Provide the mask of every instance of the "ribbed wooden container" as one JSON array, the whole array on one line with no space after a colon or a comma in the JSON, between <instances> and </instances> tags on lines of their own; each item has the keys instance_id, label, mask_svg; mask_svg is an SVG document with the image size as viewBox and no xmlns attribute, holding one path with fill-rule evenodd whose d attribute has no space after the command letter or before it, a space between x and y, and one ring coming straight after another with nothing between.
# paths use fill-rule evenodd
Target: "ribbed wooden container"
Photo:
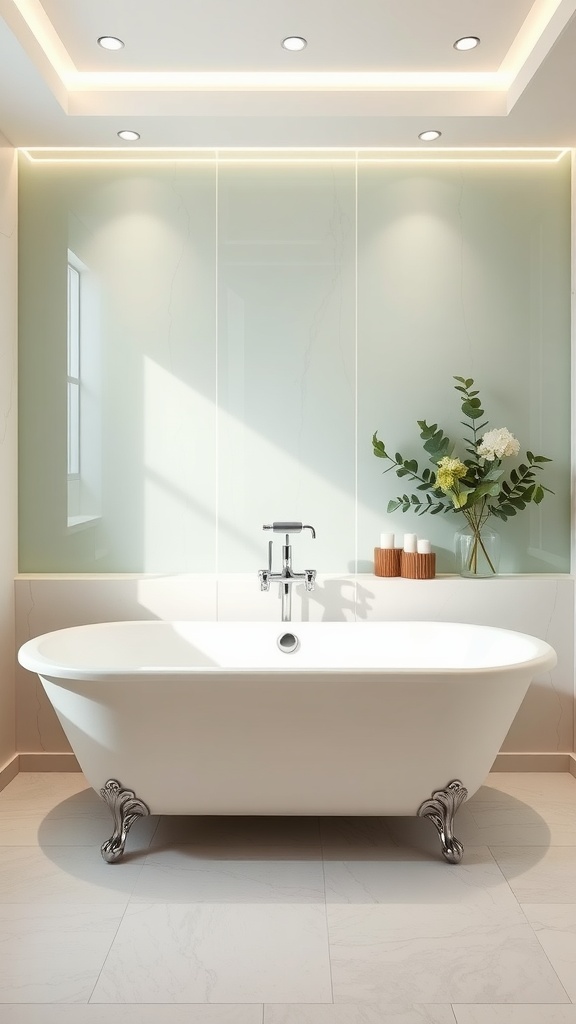
<instances>
[{"instance_id":1,"label":"ribbed wooden container","mask_svg":"<svg viewBox=\"0 0 576 1024\"><path fill-rule=\"evenodd\" d=\"M414 579L431 579L435 577L435 567L436 557L435 553L426 554L414 553L402 551L401 554L400 575L405 578Z\"/></svg>"},{"instance_id":2,"label":"ribbed wooden container","mask_svg":"<svg viewBox=\"0 0 576 1024\"><path fill-rule=\"evenodd\" d=\"M401 549L389 548L374 548L374 571L376 576L389 577L396 577L400 576L401 564Z\"/></svg>"}]
</instances>

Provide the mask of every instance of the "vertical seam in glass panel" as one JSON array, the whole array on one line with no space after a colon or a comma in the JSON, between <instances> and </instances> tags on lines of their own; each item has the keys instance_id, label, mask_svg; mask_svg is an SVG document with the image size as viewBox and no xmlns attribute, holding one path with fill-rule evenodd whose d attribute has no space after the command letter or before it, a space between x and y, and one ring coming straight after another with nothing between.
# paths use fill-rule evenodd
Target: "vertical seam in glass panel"
<instances>
[{"instance_id":1,"label":"vertical seam in glass panel","mask_svg":"<svg viewBox=\"0 0 576 1024\"><path fill-rule=\"evenodd\" d=\"M355 433L354 456L355 460L354 469L355 476L354 493L354 572L358 574L358 152L356 152L355 167L355 284L355 304L354 315L355 321L354 336L355 353L354 384L354 405ZM355 619L356 617L356 599L355 601ZM357 589L357 579L355 583Z\"/></svg>"},{"instance_id":2,"label":"vertical seam in glass panel","mask_svg":"<svg viewBox=\"0 0 576 1024\"><path fill-rule=\"evenodd\" d=\"M218 378L219 372L219 229L219 158L216 154L215 163L215 299L215 444L215 491L214 495L215 507L215 572L219 573L219 534L220 530L219 515L219 479L220 475L219 452L219 382ZM218 602L218 586L216 592L216 599ZM218 603L216 610L218 619Z\"/></svg>"},{"instance_id":3,"label":"vertical seam in glass panel","mask_svg":"<svg viewBox=\"0 0 576 1024\"><path fill-rule=\"evenodd\" d=\"M575 285L576 233L576 222L572 216L571 231L570 260L571 274L571 289L573 294ZM571 405L571 437L574 438L576 427L576 377L574 366L576 361L572 358ZM571 201L574 208L576 204L576 149L571 151L571 178L570 187ZM574 573L576 569L576 532L572 528L570 559L570 572ZM573 516L576 500L576 489L574 479L574 472L571 472L570 503L571 512L570 521L574 521ZM576 304L572 301L571 320L572 353L574 351L574 339L576 335ZM573 445L571 455L572 470L575 468L576 451Z\"/></svg>"},{"instance_id":4,"label":"vertical seam in glass panel","mask_svg":"<svg viewBox=\"0 0 576 1024\"><path fill-rule=\"evenodd\" d=\"M81 344L82 306L82 297L83 287L81 287L82 279L80 272L76 269L77 281L76 320L76 330L75 349L76 367L78 380L77 393L77 410L76 433L77 455L77 471L80 477L82 473L82 444L81 446L82 434L81 424L82 416L82 381Z\"/></svg>"}]
</instances>

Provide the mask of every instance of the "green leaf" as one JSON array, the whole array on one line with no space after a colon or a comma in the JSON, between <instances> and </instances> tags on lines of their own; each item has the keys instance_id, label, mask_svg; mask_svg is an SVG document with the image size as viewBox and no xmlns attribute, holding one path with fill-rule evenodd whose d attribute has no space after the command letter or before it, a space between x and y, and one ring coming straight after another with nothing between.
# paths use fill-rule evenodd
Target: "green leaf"
<instances>
[{"instance_id":1,"label":"green leaf","mask_svg":"<svg viewBox=\"0 0 576 1024\"><path fill-rule=\"evenodd\" d=\"M477 408L473 406L470 402L464 402L462 405L462 411L464 415L473 420L481 418L484 414L484 412L481 408Z\"/></svg>"},{"instance_id":2,"label":"green leaf","mask_svg":"<svg viewBox=\"0 0 576 1024\"><path fill-rule=\"evenodd\" d=\"M425 420L417 421L418 425L421 429L421 438L432 436L437 430L437 424L428 425Z\"/></svg>"},{"instance_id":3,"label":"green leaf","mask_svg":"<svg viewBox=\"0 0 576 1024\"><path fill-rule=\"evenodd\" d=\"M377 437L377 432L375 432L372 438L372 442L374 450L374 454L378 457L382 458L386 458L388 457L386 452L384 443L379 439Z\"/></svg>"},{"instance_id":4,"label":"green leaf","mask_svg":"<svg viewBox=\"0 0 576 1024\"><path fill-rule=\"evenodd\" d=\"M504 471L501 469L499 464L494 466L485 473L484 472L483 479L489 481L500 480L504 474Z\"/></svg>"},{"instance_id":5,"label":"green leaf","mask_svg":"<svg viewBox=\"0 0 576 1024\"><path fill-rule=\"evenodd\" d=\"M468 501L468 494L465 492L461 492L457 494L453 494L452 501L454 508L459 509L467 505Z\"/></svg>"},{"instance_id":6,"label":"green leaf","mask_svg":"<svg viewBox=\"0 0 576 1024\"><path fill-rule=\"evenodd\" d=\"M533 500L536 504L540 504L544 497L544 488L540 485L535 487L533 496Z\"/></svg>"},{"instance_id":7,"label":"green leaf","mask_svg":"<svg viewBox=\"0 0 576 1024\"><path fill-rule=\"evenodd\" d=\"M542 456L534 456L534 462L537 463L547 463L553 461L552 459Z\"/></svg>"}]
</instances>

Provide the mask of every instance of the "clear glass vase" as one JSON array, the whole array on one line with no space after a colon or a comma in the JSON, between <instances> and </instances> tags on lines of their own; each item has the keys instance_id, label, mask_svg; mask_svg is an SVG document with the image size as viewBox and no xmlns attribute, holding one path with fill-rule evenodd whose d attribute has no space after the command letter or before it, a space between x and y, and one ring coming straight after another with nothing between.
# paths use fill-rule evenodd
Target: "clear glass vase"
<instances>
[{"instance_id":1,"label":"clear glass vase","mask_svg":"<svg viewBox=\"0 0 576 1024\"><path fill-rule=\"evenodd\" d=\"M473 578L484 578L497 575L499 566L500 550L501 539L499 534L486 522L479 524L467 522L465 526L455 534L455 549L457 570L461 576Z\"/></svg>"}]
</instances>

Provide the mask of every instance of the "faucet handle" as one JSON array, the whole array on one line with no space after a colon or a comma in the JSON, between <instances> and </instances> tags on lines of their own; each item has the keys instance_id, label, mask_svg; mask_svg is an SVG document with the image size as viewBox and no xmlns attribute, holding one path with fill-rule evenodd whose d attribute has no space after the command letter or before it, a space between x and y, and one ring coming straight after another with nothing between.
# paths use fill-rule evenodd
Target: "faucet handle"
<instances>
[{"instance_id":1,"label":"faucet handle","mask_svg":"<svg viewBox=\"0 0 576 1024\"><path fill-rule=\"evenodd\" d=\"M316 534L315 530L311 525L303 524L302 522L288 521L274 521L272 524L263 524L263 530L271 530L276 533L285 533L283 534L299 533L306 529L310 530L313 538L315 538Z\"/></svg>"},{"instance_id":2,"label":"faucet handle","mask_svg":"<svg viewBox=\"0 0 576 1024\"><path fill-rule=\"evenodd\" d=\"M262 569L264 570L259 570L258 575L260 582L260 587L261 591L270 591L270 578L269 580L270 570L268 569Z\"/></svg>"},{"instance_id":3,"label":"faucet handle","mask_svg":"<svg viewBox=\"0 0 576 1024\"><path fill-rule=\"evenodd\" d=\"M310 592L314 590L315 586L315 582L317 571L313 569L309 569L304 571L305 581L305 585L306 591Z\"/></svg>"},{"instance_id":4,"label":"faucet handle","mask_svg":"<svg viewBox=\"0 0 576 1024\"><path fill-rule=\"evenodd\" d=\"M299 533L303 530L303 525L301 522L287 521L274 521L272 524L263 524L263 530L271 530L276 533L282 533L286 534L293 533Z\"/></svg>"}]
</instances>

